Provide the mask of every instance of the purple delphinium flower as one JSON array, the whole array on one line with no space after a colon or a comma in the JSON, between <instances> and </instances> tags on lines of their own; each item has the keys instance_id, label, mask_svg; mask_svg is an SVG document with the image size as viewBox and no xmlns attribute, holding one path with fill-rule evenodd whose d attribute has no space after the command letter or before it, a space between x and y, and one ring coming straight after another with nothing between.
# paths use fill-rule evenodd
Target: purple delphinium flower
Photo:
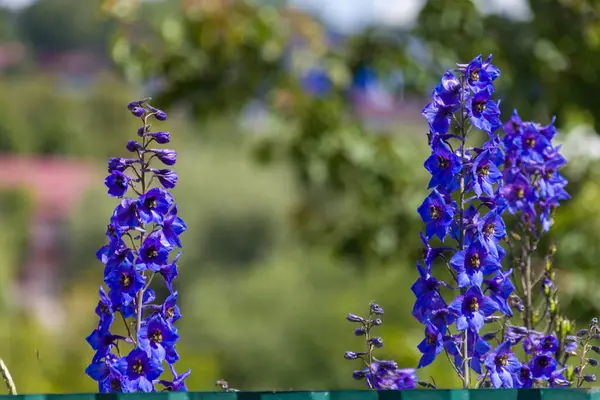
<instances>
[{"instance_id":1,"label":"purple delphinium flower","mask_svg":"<svg viewBox=\"0 0 600 400\"><path fill-rule=\"evenodd\" d=\"M474 332L478 332L484 326L484 318L490 316L498 310L497 304L488 297L484 295L478 286L473 286L463 295L458 295L450 305L449 309L457 314L456 327L460 331L468 329Z\"/></svg>"},{"instance_id":2,"label":"purple delphinium flower","mask_svg":"<svg viewBox=\"0 0 600 400\"><path fill-rule=\"evenodd\" d=\"M138 158L111 158L108 164L109 176L104 180L111 196L122 197L130 186L138 198L124 198L114 210L106 232L108 243L97 251L96 256L104 265L104 282L109 289L107 293L101 286L100 298L95 311L99 318L98 327L86 338L95 353L85 373L98 382L99 392L155 392L154 383L162 383L166 390L187 391L184 381L190 371L178 377L173 370L174 378L171 382L158 379L163 370L162 363L173 364L180 358L175 348L179 336L173 324L181 316L177 303L177 292L173 292L173 281L178 274L176 263L181 253L169 264L169 254L175 246L181 247L180 235L186 230L186 225L178 215L178 208L168 190L174 187L178 179L176 173L168 169L155 169L150 167L154 158L168 165L176 163L176 151L168 149L148 149L150 143L164 144L170 142L170 134L166 132L149 132L148 118L166 120L166 113L147 104L148 99L129 103L128 107L132 113L140 118L143 124L137 133L142 141L129 140L125 148ZM151 279L156 275L163 277L170 294L162 304L155 304L156 294L149 286ZM116 319L114 314L120 314L127 328L128 337L111 334L111 326ZM133 345L127 356L124 346ZM158 183L163 187L152 187L152 183Z\"/></svg>"},{"instance_id":3,"label":"purple delphinium flower","mask_svg":"<svg viewBox=\"0 0 600 400\"><path fill-rule=\"evenodd\" d=\"M521 364L516 357L511 351L511 340L507 340L487 355L484 363L488 372L493 385L496 388L514 388L512 373L513 374L521 369Z\"/></svg>"},{"instance_id":4,"label":"purple delphinium flower","mask_svg":"<svg viewBox=\"0 0 600 400\"><path fill-rule=\"evenodd\" d=\"M440 140L434 147L431 156L426 160L424 165L427 170L431 173L432 177L429 184L428 188L434 188L439 186L449 191L454 191L458 186L458 174L462 167L460 157L453 153L449 146Z\"/></svg>"},{"instance_id":5,"label":"purple delphinium flower","mask_svg":"<svg viewBox=\"0 0 600 400\"><path fill-rule=\"evenodd\" d=\"M491 98L492 90L489 86L475 93L468 101L467 112L472 123L476 128L486 132L491 135L501 124L499 117L500 113L498 106Z\"/></svg>"},{"instance_id":6,"label":"purple delphinium flower","mask_svg":"<svg viewBox=\"0 0 600 400\"><path fill-rule=\"evenodd\" d=\"M107 176L105 180L105 184L108 188L108 194L115 197L123 197L127 191L130 179L122 172L116 170L111 172L111 174Z\"/></svg>"},{"instance_id":7,"label":"purple delphinium flower","mask_svg":"<svg viewBox=\"0 0 600 400\"><path fill-rule=\"evenodd\" d=\"M530 368L526 365L522 365L517 372L513 373L513 380L515 388L532 388L533 384L533 376Z\"/></svg>"},{"instance_id":8,"label":"purple delphinium flower","mask_svg":"<svg viewBox=\"0 0 600 400\"><path fill-rule=\"evenodd\" d=\"M479 197L484 193L489 196L494 196L494 190L493 185L500 181L502 179L502 175L492 159L492 154L489 150L485 150L477 156L473 164L472 171L473 178L472 179L474 192Z\"/></svg>"},{"instance_id":9,"label":"purple delphinium flower","mask_svg":"<svg viewBox=\"0 0 600 400\"><path fill-rule=\"evenodd\" d=\"M426 225L426 237L429 241L436 234L443 242L447 234L449 228L452 223L455 212L454 207L446 203L446 201L438 191L434 189L418 209L418 211Z\"/></svg>"},{"instance_id":10,"label":"purple delphinium flower","mask_svg":"<svg viewBox=\"0 0 600 400\"><path fill-rule=\"evenodd\" d=\"M477 90L491 86L493 81L501 74L498 68L491 64L492 56L490 55L484 60L482 60L482 56L480 55L473 59L470 63L465 66L465 74L467 79L467 83L474 89Z\"/></svg>"},{"instance_id":11,"label":"purple delphinium flower","mask_svg":"<svg viewBox=\"0 0 600 400\"><path fill-rule=\"evenodd\" d=\"M500 269L501 267L500 263L495 257L491 256L486 248L479 240L474 240L467 249L456 252L450 261L450 265L457 273L457 279L458 287L462 288L471 285L480 286L483 281L483 275L488 275Z\"/></svg>"},{"instance_id":12,"label":"purple delphinium flower","mask_svg":"<svg viewBox=\"0 0 600 400\"><path fill-rule=\"evenodd\" d=\"M437 355L443 350L443 333L435 326L431 322L427 322L425 330L425 337L419 345L417 346L420 352L423 354L420 360L417 368L421 368L426 366L432 363Z\"/></svg>"},{"instance_id":13,"label":"purple delphinium flower","mask_svg":"<svg viewBox=\"0 0 600 400\"><path fill-rule=\"evenodd\" d=\"M497 271L496 276L489 280L484 280L485 283L490 293L490 297L498 306L499 310L509 316L513 315L512 311L508 303L508 297L516 290L510 278L512 273L512 269L506 272Z\"/></svg>"},{"instance_id":14,"label":"purple delphinium flower","mask_svg":"<svg viewBox=\"0 0 600 400\"><path fill-rule=\"evenodd\" d=\"M549 354L544 353L536 355L530 362L529 365L531 371L534 378L539 379L550 380L552 373L556 370L557 364L556 360Z\"/></svg>"}]
</instances>

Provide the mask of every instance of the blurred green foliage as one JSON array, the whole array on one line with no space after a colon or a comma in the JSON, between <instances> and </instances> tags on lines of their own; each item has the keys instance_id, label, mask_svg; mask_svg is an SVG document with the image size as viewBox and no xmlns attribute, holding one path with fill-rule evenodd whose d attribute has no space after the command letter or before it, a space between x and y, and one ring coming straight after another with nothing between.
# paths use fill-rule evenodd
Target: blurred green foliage
<instances>
[{"instance_id":1,"label":"blurred green foliage","mask_svg":"<svg viewBox=\"0 0 600 400\"><path fill-rule=\"evenodd\" d=\"M0 196L0 222L9 229L0 230L0 327L0 356L6 361L21 392L71 392L96 390L93 382L82 373L93 353L84 340L97 322L93 311L103 270L93 254L105 241L104 228L116 201L107 197L103 183L106 158L125 154L124 143L135 135L137 121L129 116L124 104L158 84L155 103L171 116L163 126L173 134L172 147L181 151L176 169L181 180L174 192L189 228L183 238L182 277L177 284L182 300L180 369L193 368L189 388L209 390L222 377L241 389L335 389L362 386L350 379L354 364L343 360L343 351L362 346L343 317L349 312L364 313L370 300L376 300L387 310L380 332L386 343L380 358L394 358L403 366L416 366L422 329L410 315L413 301L409 288L415 277L414 264L420 254L420 221L415 210L425 195L428 176L422 165L428 154L424 124L416 117L384 130L363 123L348 108L347 88L355 72L368 65L383 72L400 69L404 78L403 96L425 98L442 71L479 53L492 53L503 74L498 83L505 116L517 105L523 118L548 120L551 114L558 114L561 128L600 121L597 91L597 6L594 2L529 0L533 20L521 22L494 15L484 15L468 0L428 0L411 29L375 27L348 39L339 48L327 48L322 25L308 17L242 2L196 1L158 1L127 7L126 1L104 0L102 6L121 19L108 21L96 2L42 0L22 12L12 26L0 24L0 38L12 40L18 33L35 51L104 50L110 25L119 25L120 33L112 41L111 54L133 85L109 73L95 77L89 86L73 89L56 76L22 74L0 79L0 153L69 155L98 161L95 189L84 195L71 217L59 302L68 316L66 324L54 332L12 304L11 289L27 239L27 223L32 211L25 191ZM552 234L542 246L556 240L562 307L581 321L597 314L600 307L595 270L600 234L600 162L577 156L567 173L574 199L561 206ZM257 96L275 119L257 135L251 135L236 119L240 109ZM306 94L297 79L313 66L325 67L332 80L332 90L323 96ZM443 357L421 373L422 380L434 375L440 387L455 385ZM293 35L307 46L290 59L284 46Z\"/></svg>"}]
</instances>

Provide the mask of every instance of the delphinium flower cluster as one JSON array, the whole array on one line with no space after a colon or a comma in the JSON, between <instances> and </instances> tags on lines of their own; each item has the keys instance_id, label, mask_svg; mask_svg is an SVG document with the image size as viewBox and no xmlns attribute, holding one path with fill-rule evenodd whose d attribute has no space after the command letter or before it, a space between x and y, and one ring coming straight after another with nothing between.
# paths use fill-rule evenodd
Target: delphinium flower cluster
<instances>
[{"instance_id":1,"label":"delphinium flower cluster","mask_svg":"<svg viewBox=\"0 0 600 400\"><path fill-rule=\"evenodd\" d=\"M177 205L169 191L177 184L178 176L172 169L151 167L154 161L169 166L175 165L177 153L173 150L153 146L170 143L170 132L151 131L150 120L164 121L167 117L164 112L148 104L149 98L129 103L128 110L143 123L137 133L139 139L127 141L126 148L132 154L132 158L111 158L108 163L108 175L105 180L109 195L122 199L113 212L106 233L109 242L97 252L97 257L104 265L104 282L108 290L100 286L100 299L95 311L99 318L98 327L86 338L95 353L86 373L98 382L100 392L155 392L158 387L165 391L186 391L185 380L191 371L178 374L173 365L180 359L175 347L179 336L174 324L181 316L177 303L178 293L173 288L173 281L178 275L177 263L181 252L170 258L176 248L181 248L180 235L188 228L178 214ZM170 295L161 304L156 301L156 295L149 285L158 277L162 277ZM114 333L115 318L124 324L124 335ZM172 380L160 379L166 365L171 370Z\"/></svg>"},{"instance_id":2,"label":"delphinium flower cluster","mask_svg":"<svg viewBox=\"0 0 600 400\"><path fill-rule=\"evenodd\" d=\"M366 319L354 314L348 314L347 320L357 326L354 331L355 336L364 337L365 341L365 351L359 352L347 351L343 357L348 360L360 360L366 365L363 369L354 371L353 375L354 379L359 380L365 379L367 387L373 390L392 390L411 389L416 387L417 383L416 371L410 368L406 369L400 369L395 361L390 361L380 360L374 357L373 352L375 348L383 348L383 338L373 335L373 328L382 324L381 317L384 313L383 309L374 302L369 303L369 313Z\"/></svg>"}]
</instances>

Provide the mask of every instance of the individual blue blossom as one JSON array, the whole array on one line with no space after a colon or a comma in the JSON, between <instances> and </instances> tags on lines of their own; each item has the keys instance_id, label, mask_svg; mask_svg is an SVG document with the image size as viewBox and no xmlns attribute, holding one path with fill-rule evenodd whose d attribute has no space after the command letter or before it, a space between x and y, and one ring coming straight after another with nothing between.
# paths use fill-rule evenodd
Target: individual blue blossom
<instances>
[{"instance_id":1,"label":"individual blue blossom","mask_svg":"<svg viewBox=\"0 0 600 400\"><path fill-rule=\"evenodd\" d=\"M92 362L85 370L86 374L94 380L98 382L99 391L102 393L113 392L122 392L122 383L124 380L124 371L120 371L118 368L118 357L109 353L100 361Z\"/></svg>"},{"instance_id":2,"label":"individual blue blossom","mask_svg":"<svg viewBox=\"0 0 600 400\"><path fill-rule=\"evenodd\" d=\"M512 269L505 272L499 271L498 270L495 277L489 280L484 280L484 283L489 291L489 296L498 306L499 310L509 316L513 315L511 308L508 303L508 297L516 290L510 278L512 273Z\"/></svg>"},{"instance_id":3,"label":"individual blue blossom","mask_svg":"<svg viewBox=\"0 0 600 400\"><path fill-rule=\"evenodd\" d=\"M489 150L483 150L476 158L473 164L472 171L472 182L473 190L479 198L484 193L489 196L494 196L494 190L493 186L502 179L502 175L492 158L492 152Z\"/></svg>"},{"instance_id":4,"label":"individual blue blossom","mask_svg":"<svg viewBox=\"0 0 600 400\"><path fill-rule=\"evenodd\" d=\"M532 388L533 384L533 375L529 366L525 365L521 365L520 369L513 374L513 380L515 388Z\"/></svg>"},{"instance_id":5,"label":"individual blue blossom","mask_svg":"<svg viewBox=\"0 0 600 400\"><path fill-rule=\"evenodd\" d=\"M131 113L136 117L141 117L145 114L146 110L142 107L138 106L134 106L136 107L131 108Z\"/></svg>"},{"instance_id":6,"label":"individual blue blossom","mask_svg":"<svg viewBox=\"0 0 600 400\"><path fill-rule=\"evenodd\" d=\"M140 218L143 223L147 224L151 223L162 224L164 220L164 217L168 212L174 201L172 195L164 189L160 188L153 188L141 196L140 197L137 202Z\"/></svg>"},{"instance_id":7,"label":"individual blue blossom","mask_svg":"<svg viewBox=\"0 0 600 400\"><path fill-rule=\"evenodd\" d=\"M110 327L114 319L114 314L112 302L101 285L99 291L100 299L97 306L95 310L96 314L100 317L99 324L98 323L99 329L104 329Z\"/></svg>"},{"instance_id":8,"label":"individual blue blossom","mask_svg":"<svg viewBox=\"0 0 600 400\"><path fill-rule=\"evenodd\" d=\"M511 351L511 340L507 340L487 355L484 364L489 375L492 383L495 388L514 388L512 373L513 374L521 369L521 364L516 357Z\"/></svg>"},{"instance_id":9,"label":"individual blue blossom","mask_svg":"<svg viewBox=\"0 0 600 400\"><path fill-rule=\"evenodd\" d=\"M423 244L423 260L427 268L431 268L432 265L436 258L442 254L446 251L452 250L452 248L446 247L436 248L432 248L425 237L421 231L420 233L420 237Z\"/></svg>"},{"instance_id":10,"label":"individual blue blossom","mask_svg":"<svg viewBox=\"0 0 600 400\"><path fill-rule=\"evenodd\" d=\"M107 285L110 289L109 295L113 304L121 304L126 299L130 299L134 298L137 292L145 286L145 279L134 269L133 265L125 263L112 269L106 276L104 280Z\"/></svg>"},{"instance_id":11,"label":"individual blue blossom","mask_svg":"<svg viewBox=\"0 0 600 400\"><path fill-rule=\"evenodd\" d=\"M167 114L163 111L154 107L150 106L149 107L150 109L154 115L155 118L159 121L165 121L167 118Z\"/></svg>"},{"instance_id":12,"label":"individual blue blossom","mask_svg":"<svg viewBox=\"0 0 600 400\"><path fill-rule=\"evenodd\" d=\"M472 123L476 128L486 132L491 135L501 124L499 117L500 115L500 111L497 104L491 99L492 90L489 86L477 92L471 97L468 99L467 108L467 113Z\"/></svg>"},{"instance_id":13,"label":"individual blue blossom","mask_svg":"<svg viewBox=\"0 0 600 400\"><path fill-rule=\"evenodd\" d=\"M468 356L470 359L470 366L476 373L481 374L482 370L481 366L485 359L485 357L493 348L482 338L478 334L471 331L467 331L468 345ZM464 336L461 334L444 336L444 348L453 359L455 367L459 370L462 370L463 366L463 358L460 348L464 341Z\"/></svg>"},{"instance_id":14,"label":"individual blue blossom","mask_svg":"<svg viewBox=\"0 0 600 400\"><path fill-rule=\"evenodd\" d=\"M139 257L135 268L141 271L147 269L149 269L154 272L159 272L162 266L167 263L169 255L170 248L165 246L165 244L162 239L162 233L159 231L155 231L146 238L139 249Z\"/></svg>"},{"instance_id":15,"label":"individual blue blossom","mask_svg":"<svg viewBox=\"0 0 600 400\"><path fill-rule=\"evenodd\" d=\"M177 374L175 370L173 365L170 364L169 367L174 378L170 381L163 380L159 380L158 383L164 386L165 391L186 392L188 391L186 386L185 381L190 374L192 370L188 370L182 374Z\"/></svg>"},{"instance_id":16,"label":"individual blue blossom","mask_svg":"<svg viewBox=\"0 0 600 400\"><path fill-rule=\"evenodd\" d=\"M130 140L127 142L126 149L130 152L144 151L142 150L144 149L143 146L141 144L134 140Z\"/></svg>"},{"instance_id":17,"label":"individual blue blossom","mask_svg":"<svg viewBox=\"0 0 600 400\"><path fill-rule=\"evenodd\" d=\"M418 211L426 225L426 237L429 241L436 234L443 242L447 234L449 228L453 222L455 212L455 208L451 205L447 204L444 198L436 188L429 195L418 209Z\"/></svg>"},{"instance_id":18,"label":"individual blue blossom","mask_svg":"<svg viewBox=\"0 0 600 400\"><path fill-rule=\"evenodd\" d=\"M537 355L530 361L529 366L531 370L533 377L537 379L542 379L547 380L551 378L553 372L556 370L557 364L556 360L550 354L542 353Z\"/></svg>"},{"instance_id":19,"label":"individual blue blossom","mask_svg":"<svg viewBox=\"0 0 600 400\"><path fill-rule=\"evenodd\" d=\"M508 210L513 214L519 211L530 210L537 199L537 195L534 189L530 184L527 178L521 172L513 173L509 172L506 182L502 189L503 195L507 202Z\"/></svg>"},{"instance_id":20,"label":"individual blue blossom","mask_svg":"<svg viewBox=\"0 0 600 400\"><path fill-rule=\"evenodd\" d=\"M174 279L178 276L178 270L177 263L181 255L180 251L175 257L172 263L161 266L160 272L164 279L167 287L170 293L174 292L173 291L172 283Z\"/></svg>"},{"instance_id":21,"label":"individual blue blossom","mask_svg":"<svg viewBox=\"0 0 600 400\"><path fill-rule=\"evenodd\" d=\"M559 342L557 338L554 334L549 334L551 335L547 335L540 339L539 343L536 350L539 352L552 354L556 353L559 347Z\"/></svg>"},{"instance_id":22,"label":"individual blue blossom","mask_svg":"<svg viewBox=\"0 0 600 400\"><path fill-rule=\"evenodd\" d=\"M447 71L442 77L441 82L437 85L432 94L432 98L440 104L451 106L452 105L459 106L461 101L461 97L466 96L466 91L463 90L460 80L456 77L452 71Z\"/></svg>"},{"instance_id":23,"label":"individual blue blossom","mask_svg":"<svg viewBox=\"0 0 600 400\"><path fill-rule=\"evenodd\" d=\"M417 380L416 371L413 369L399 369L395 362L378 360L372 363L372 368L373 375L371 375L371 371L367 368L364 372L364 376L366 377L368 386L376 390L399 390L412 389L416 387Z\"/></svg>"},{"instance_id":24,"label":"individual blue blossom","mask_svg":"<svg viewBox=\"0 0 600 400\"><path fill-rule=\"evenodd\" d=\"M455 104L451 104L447 105L434 100L427 105L422 111L422 115L426 118L429 124L430 128L434 134L444 134L448 132L452 117L452 113L459 107Z\"/></svg>"},{"instance_id":25,"label":"individual blue blossom","mask_svg":"<svg viewBox=\"0 0 600 400\"><path fill-rule=\"evenodd\" d=\"M111 220L111 224L112 224L123 230L127 230L135 228L141 225L139 217L138 208L138 204L136 200L129 198L124 198L121 202L115 209L113 213Z\"/></svg>"},{"instance_id":26,"label":"individual blue blossom","mask_svg":"<svg viewBox=\"0 0 600 400\"><path fill-rule=\"evenodd\" d=\"M105 180L105 184L108 188L108 194L115 197L123 197L127 191L129 184L130 178L122 172L116 170L111 172L111 174L107 176Z\"/></svg>"},{"instance_id":27,"label":"individual blue blossom","mask_svg":"<svg viewBox=\"0 0 600 400\"><path fill-rule=\"evenodd\" d=\"M125 374L127 379L124 383L124 392L151 392L154 390L153 381L159 377L163 371L163 368L158 361L150 357L146 351L140 348L134 348L127 356L119 361L120 368L124 368L126 372Z\"/></svg>"},{"instance_id":28,"label":"individual blue blossom","mask_svg":"<svg viewBox=\"0 0 600 400\"><path fill-rule=\"evenodd\" d=\"M96 329L85 339L96 352L96 353L91 362L98 362L102 359L108 356L113 346L116 344L117 340L122 340L124 341L128 339L120 335L115 335L110 332L107 328Z\"/></svg>"},{"instance_id":29,"label":"individual blue blossom","mask_svg":"<svg viewBox=\"0 0 600 400\"><path fill-rule=\"evenodd\" d=\"M499 260L503 258L505 254L505 250L498 243L506 236L506 227L504 221L497 211L489 211L486 215L477 221L477 230L481 241L492 256Z\"/></svg>"},{"instance_id":30,"label":"individual blue blossom","mask_svg":"<svg viewBox=\"0 0 600 400\"><path fill-rule=\"evenodd\" d=\"M181 318L181 314L179 308L177 304L178 292L175 291L170 294L164 302L161 307L161 316L168 322L172 324Z\"/></svg>"},{"instance_id":31,"label":"individual blue blossom","mask_svg":"<svg viewBox=\"0 0 600 400\"><path fill-rule=\"evenodd\" d=\"M478 286L473 286L463 295L458 295L450 305L449 309L457 314L456 327L460 331L468 329L474 332L478 332L484 326L484 319L497 311L498 307L496 303L488 297L484 295Z\"/></svg>"},{"instance_id":32,"label":"individual blue blossom","mask_svg":"<svg viewBox=\"0 0 600 400\"><path fill-rule=\"evenodd\" d=\"M434 188L440 186L448 191L452 191L458 188L458 173L461 171L462 165L460 157L453 153L453 152L447 144L442 141L438 141L434 147L431 156L426 160L424 165L427 170L431 173L432 177L429 183L429 188Z\"/></svg>"},{"instance_id":33,"label":"individual blue blossom","mask_svg":"<svg viewBox=\"0 0 600 400\"><path fill-rule=\"evenodd\" d=\"M134 159L118 158L111 158L108 162L108 172L111 173L114 171L117 171L122 172L129 167L135 163L139 161Z\"/></svg>"},{"instance_id":34,"label":"individual blue blossom","mask_svg":"<svg viewBox=\"0 0 600 400\"><path fill-rule=\"evenodd\" d=\"M154 359L160 361L165 360L170 364L174 363L180 358L175 349L175 344L180 337L174 329L167 321L157 314L145 321L138 334L138 343L141 348L149 351L150 356Z\"/></svg>"},{"instance_id":35,"label":"individual blue blossom","mask_svg":"<svg viewBox=\"0 0 600 400\"><path fill-rule=\"evenodd\" d=\"M491 86L493 81L500 75L499 69L492 64L491 65L492 56L488 55L485 60L481 60L483 56L479 55L472 60L468 65L460 65L465 68L465 76L466 76L468 85L475 90L477 90Z\"/></svg>"},{"instance_id":36,"label":"individual blue blossom","mask_svg":"<svg viewBox=\"0 0 600 400\"><path fill-rule=\"evenodd\" d=\"M439 292L439 286L445 286L450 288L445 282L439 281L431 275L429 270L424 268L417 262L417 268L419 272L420 276L411 288L416 297L416 301L413 308L413 314L420 322L424 323L429 320L431 312L438 309L445 308L446 304L441 296Z\"/></svg>"},{"instance_id":37,"label":"individual blue blossom","mask_svg":"<svg viewBox=\"0 0 600 400\"><path fill-rule=\"evenodd\" d=\"M556 370L550 374L550 378L548 379L548 383L551 388L560 388L569 387L572 383L566 379L564 375L564 371L568 368L565 367L560 369Z\"/></svg>"},{"instance_id":38,"label":"individual blue blossom","mask_svg":"<svg viewBox=\"0 0 600 400\"><path fill-rule=\"evenodd\" d=\"M484 245L478 240L474 240L466 250L461 250L455 253L449 264L457 273L457 282L460 289L470 285L480 286L483 281L483 275L487 275L493 273L501 268L500 262L490 254Z\"/></svg>"},{"instance_id":39,"label":"individual blue blossom","mask_svg":"<svg viewBox=\"0 0 600 400\"><path fill-rule=\"evenodd\" d=\"M169 246L182 248L181 242L179 238L180 235L187 230L187 226L183 220L178 216L178 208L176 203L169 211L165 217L162 225L161 238L164 243Z\"/></svg>"},{"instance_id":40,"label":"individual blue blossom","mask_svg":"<svg viewBox=\"0 0 600 400\"><path fill-rule=\"evenodd\" d=\"M425 337L421 343L417 346L420 352L423 354L420 360L417 368L421 368L426 366L432 363L436 357L443 349L443 333L434 325L430 322L427 322L425 329Z\"/></svg>"}]
</instances>

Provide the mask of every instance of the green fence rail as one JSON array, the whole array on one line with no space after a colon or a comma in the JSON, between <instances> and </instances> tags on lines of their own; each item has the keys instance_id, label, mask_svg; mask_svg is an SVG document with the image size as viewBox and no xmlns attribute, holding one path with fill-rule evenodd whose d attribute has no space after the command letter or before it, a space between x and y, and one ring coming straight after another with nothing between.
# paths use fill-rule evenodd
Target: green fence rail
<instances>
[{"instance_id":1,"label":"green fence rail","mask_svg":"<svg viewBox=\"0 0 600 400\"><path fill-rule=\"evenodd\" d=\"M187 392L115 394L53 394L49 395L39 394L11 396L7 395L0 395L0 400L143 400L600 400L600 389L537 389L515 390L494 390L481 389L477 390L428 390L384 391L375 392L365 391L346 391L316 392L299 391L265 392Z\"/></svg>"}]
</instances>

